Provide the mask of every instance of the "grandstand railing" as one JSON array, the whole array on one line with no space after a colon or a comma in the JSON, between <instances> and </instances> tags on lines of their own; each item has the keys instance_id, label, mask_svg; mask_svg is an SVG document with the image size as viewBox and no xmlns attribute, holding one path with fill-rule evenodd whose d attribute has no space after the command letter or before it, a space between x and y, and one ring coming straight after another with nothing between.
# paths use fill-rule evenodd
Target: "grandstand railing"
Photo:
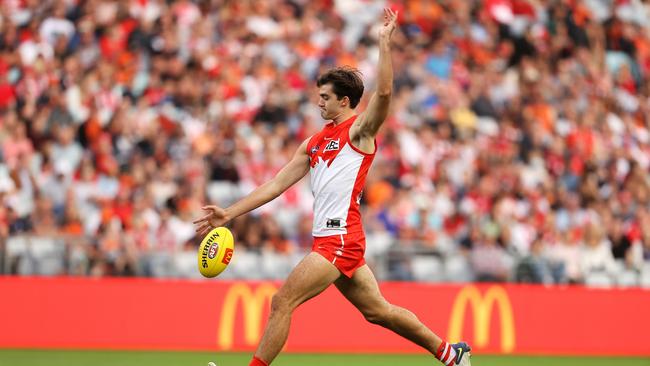
<instances>
[{"instance_id":1,"label":"grandstand railing","mask_svg":"<svg viewBox=\"0 0 650 366\"><path fill-rule=\"evenodd\" d=\"M167 251L151 250L139 254L130 273L94 272L91 268L97 260L90 253L96 249L87 237L80 235L33 235L24 234L11 236L0 243L0 275L40 275L45 276L68 275L123 275L165 278L202 278L196 268L196 251L192 248ZM433 247L427 243L419 241L398 241L392 238L379 238L369 237L366 259L379 279L438 283L443 282L465 283L480 280L475 274L467 254L444 247ZM248 251L241 247L228 268L219 279L283 280L306 253L301 251L286 254L269 251ZM596 287L650 287L650 263L645 263L641 269L629 269L621 262L617 262L617 270L612 273L590 273L585 275L585 284ZM524 263L523 258L512 255L513 265L509 282L531 282L518 276L518 271ZM109 255L102 255L107 263L113 260Z\"/></svg>"}]
</instances>

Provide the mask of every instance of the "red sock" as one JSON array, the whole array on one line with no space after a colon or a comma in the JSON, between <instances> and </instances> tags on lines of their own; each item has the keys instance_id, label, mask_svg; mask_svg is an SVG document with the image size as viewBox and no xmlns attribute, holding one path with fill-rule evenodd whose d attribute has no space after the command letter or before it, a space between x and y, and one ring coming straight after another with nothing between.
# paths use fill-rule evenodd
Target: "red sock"
<instances>
[{"instance_id":1,"label":"red sock","mask_svg":"<svg viewBox=\"0 0 650 366\"><path fill-rule=\"evenodd\" d=\"M443 341L439 347L436 353L436 358L441 361L445 365L449 365L453 364L456 354L455 350L451 346L448 342Z\"/></svg>"},{"instance_id":2,"label":"red sock","mask_svg":"<svg viewBox=\"0 0 650 366\"><path fill-rule=\"evenodd\" d=\"M259 358L254 356L249 365L250 366L269 366L269 364L268 364Z\"/></svg>"}]
</instances>

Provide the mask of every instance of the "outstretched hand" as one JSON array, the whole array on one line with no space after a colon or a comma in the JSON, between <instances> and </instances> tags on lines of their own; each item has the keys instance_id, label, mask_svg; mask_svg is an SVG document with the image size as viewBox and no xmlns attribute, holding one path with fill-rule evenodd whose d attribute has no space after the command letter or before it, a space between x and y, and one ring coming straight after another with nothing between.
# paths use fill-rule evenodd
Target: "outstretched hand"
<instances>
[{"instance_id":1,"label":"outstretched hand","mask_svg":"<svg viewBox=\"0 0 650 366\"><path fill-rule=\"evenodd\" d=\"M214 228L222 226L228 221L225 210L217 206L211 205L202 207L202 209L208 212L206 215L200 218L193 221L196 227L195 231L199 234L203 236L210 232Z\"/></svg>"},{"instance_id":2,"label":"outstretched hand","mask_svg":"<svg viewBox=\"0 0 650 366\"><path fill-rule=\"evenodd\" d=\"M384 22L379 32L380 38L384 38L390 39L395 29L398 16L398 12L394 12L391 8L384 8Z\"/></svg>"}]
</instances>

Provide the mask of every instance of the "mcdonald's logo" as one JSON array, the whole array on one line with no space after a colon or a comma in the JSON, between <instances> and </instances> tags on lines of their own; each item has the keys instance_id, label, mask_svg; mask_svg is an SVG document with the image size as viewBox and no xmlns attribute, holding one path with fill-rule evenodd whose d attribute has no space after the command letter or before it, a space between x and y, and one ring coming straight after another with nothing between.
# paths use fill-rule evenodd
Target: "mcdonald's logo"
<instances>
[{"instance_id":1,"label":"mcdonald's logo","mask_svg":"<svg viewBox=\"0 0 650 366\"><path fill-rule=\"evenodd\" d=\"M511 353L515 347L515 335L513 310L507 293L503 287L499 286L491 286L483 296L475 285L469 285L462 288L456 297L452 309L449 326L448 335L449 342L456 342L461 339L467 304L469 304L473 312L474 324L474 341L472 345L482 349L488 345L490 332L490 323L493 306L494 304L498 305L501 330L501 351L505 353Z\"/></svg>"},{"instance_id":2,"label":"mcdonald's logo","mask_svg":"<svg viewBox=\"0 0 650 366\"><path fill-rule=\"evenodd\" d=\"M247 346L254 346L259 342L261 335L262 318L264 311L264 304L271 304L271 299L277 290L275 286L270 283L264 283L260 285L253 291L250 285L242 283L236 283L229 288L224 299L218 330L218 346L224 350L229 350L233 348L235 329L235 321L238 307L238 303L242 303L244 331L244 339Z\"/></svg>"}]
</instances>

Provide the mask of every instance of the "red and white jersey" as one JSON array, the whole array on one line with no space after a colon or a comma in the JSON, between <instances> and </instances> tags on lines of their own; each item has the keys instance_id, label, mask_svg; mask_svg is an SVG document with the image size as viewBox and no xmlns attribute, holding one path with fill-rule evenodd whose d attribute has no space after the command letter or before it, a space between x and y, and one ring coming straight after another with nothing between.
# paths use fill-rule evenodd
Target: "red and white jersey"
<instances>
[{"instance_id":1,"label":"red and white jersey","mask_svg":"<svg viewBox=\"0 0 650 366\"><path fill-rule=\"evenodd\" d=\"M351 144L349 136L349 130L357 116L356 115L337 125L332 122L325 125L321 131L310 138L307 147L307 153L310 158L310 168L311 186L314 197L314 217L312 235L316 237L321 237L359 232L363 231L359 208L361 196L366 177L376 151L376 141L375 150L372 154L365 153Z\"/></svg>"}]
</instances>

